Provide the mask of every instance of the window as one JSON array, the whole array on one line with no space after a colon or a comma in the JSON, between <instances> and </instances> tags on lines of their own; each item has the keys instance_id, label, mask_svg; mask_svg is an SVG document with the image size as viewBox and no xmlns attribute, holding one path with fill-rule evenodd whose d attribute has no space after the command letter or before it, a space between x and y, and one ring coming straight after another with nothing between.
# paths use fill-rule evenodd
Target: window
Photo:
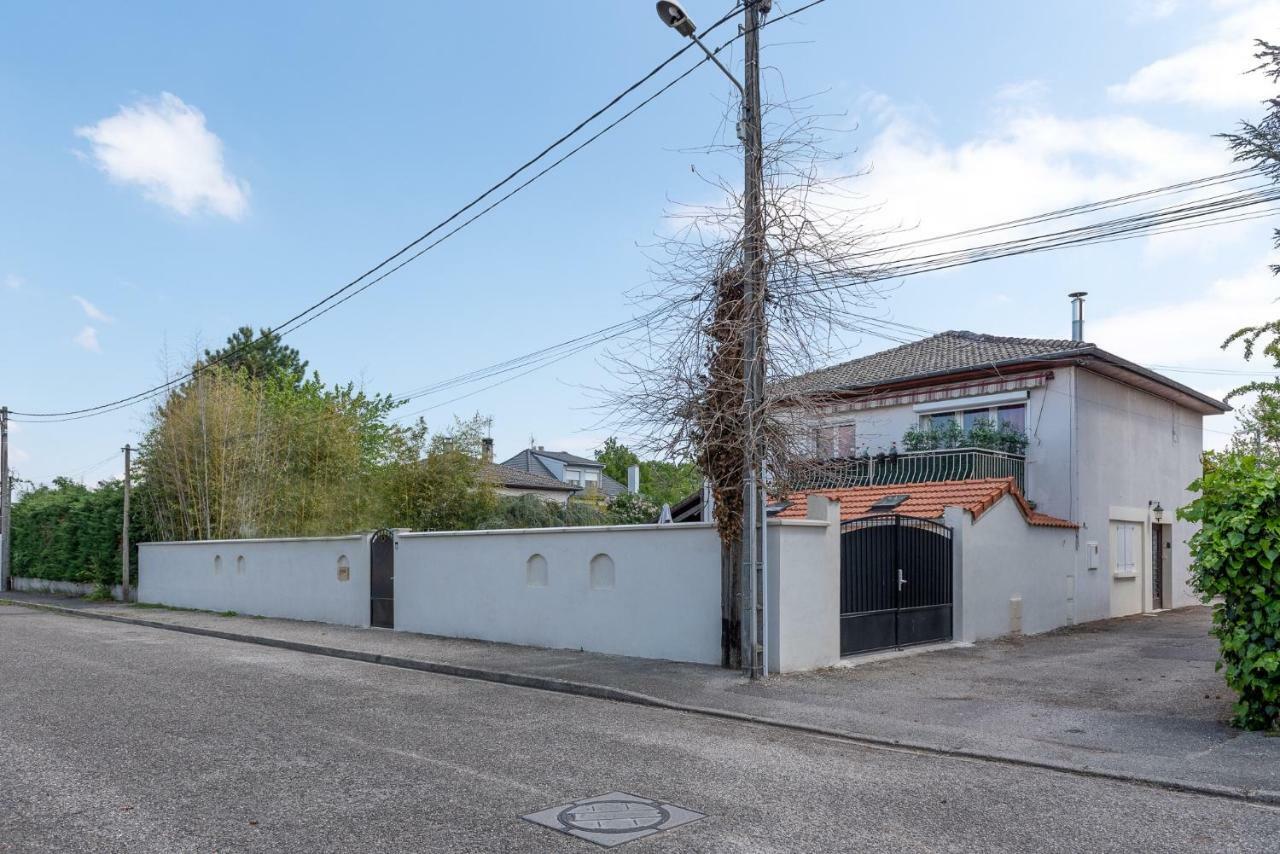
<instances>
[{"instance_id":1,"label":"window","mask_svg":"<svg viewBox=\"0 0 1280 854\"><path fill-rule=\"evenodd\" d=\"M856 428L854 423L835 425L825 425L816 429L816 446L817 456L821 459L845 458L854 456L856 452Z\"/></svg>"},{"instance_id":2,"label":"window","mask_svg":"<svg viewBox=\"0 0 1280 854\"><path fill-rule=\"evenodd\" d=\"M947 429L950 424L955 422L957 413L953 412L946 413L938 413L928 416L928 426L935 431L939 431Z\"/></svg>"},{"instance_id":3,"label":"window","mask_svg":"<svg viewBox=\"0 0 1280 854\"><path fill-rule=\"evenodd\" d=\"M1025 432L1026 416L1026 405L1021 403L1005 406L927 414L921 416L921 427L935 431L947 430L952 423L959 422L965 431L971 430L980 421L987 420L998 426L1006 426L1020 432Z\"/></svg>"},{"instance_id":4,"label":"window","mask_svg":"<svg viewBox=\"0 0 1280 854\"><path fill-rule=\"evenodd\" d=\"M1138 570L1138 558L1141 535L1141 524L1131 522L1113 522L1114 542L1113 569L1116 574L1136 574Z\"/></svg>"},{"instance_id":5,"label":"window","mask_svg":"<svg viewBox=\"0 0 1280 854\"><path fill-rule=\"evenodd\" d=\"M997 423L1001 426L1007 426L1020 432L1025 432L1026 418L1026 408L1024 403L1015 405L1002 406L997 409Z\"/></svg>"}]
</instances>

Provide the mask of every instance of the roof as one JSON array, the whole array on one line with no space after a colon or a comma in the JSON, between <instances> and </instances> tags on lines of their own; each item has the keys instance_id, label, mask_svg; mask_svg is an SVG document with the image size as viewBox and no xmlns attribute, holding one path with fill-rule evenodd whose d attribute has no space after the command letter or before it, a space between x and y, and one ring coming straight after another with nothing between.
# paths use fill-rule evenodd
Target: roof
<instances>
[{"instance_id":1,"label":"roof","mask_svg":"<svg viewBox=\"0 0 1280 854\"><path fill-rule=\"evenodd\" d=\"M974 371L991 371L1020 364L1085 359L1104 364L1110 369L1104 372L1117 379L1116 370L1138 375L1156 388L1146 389L1156 393L1158 387L1168 397L1170 392L1192 400L1191 407L1200 411L1225 412L1231 408L1218 400L1151 370L1116 356L1090 343L1069 340L1005 337L952 329L917 341L798 376L787 384L797 392L866 391L873 388Z\"/></svg>"},{"instance_id":2,"label":"roof","mask_svg":"<svg viewBox=\"0 0 1280 854\"><path fill-rule=\"evenodd\" d=\"M606 474L601 472L600 488L610 500L611 499L628 491L626 486L620 483Z\"/></svg>"},{"instance_id":3,"label":"roof","mask_svg":"<svg viewBox=\"0 0 1280 854\"><path fill-rule=\"evenodd\" d=\"M582 466L594 468L604 468L603 464L595 461L564 452L545 451L534 448L529 448L521 451L501 464L540 474L552 475L550 471L537 457L544 457L556 460L567 465Z\"/></svg>"},{"instance_id":4,"label":"roof","mask_svg":"<svg viewBox=\"0 0 1280 854\"><path fill-rule=\"evenodd\" d=\"M887 512L919 518L936 519L942 516L946 507L957 506L969 512L975 520L1006 495L1011 495L1027 522L1032 525L1076 529L1075 523L1035 511L1029 506L1016 485L1014 477L971 480L889 484L836 490L815 490L788 496L789 505L778 514L778 518L806 518L808 494L820 494L840 502L841 521ZM890 511L873 511L870 507L882 498L905 494L907 498Z\"/></svg>"},{"instance_id":5,"label":"roof","mask_svg":"<svg viewBox=\"0 0 1280 854\"><path fill-rule=\"evenodd\" d=\"M562 487L576 490L584 488L561 482L538 457L547 457L569 465L603 469L603 464L564 452L552 452L533 449L526 449L500 464L505 467L550 479ZM609 500L627 491L625 486L607 475L601 472L600 489Z\"/></svg>"},{"instance_id":6,"label":"roof","mask_svg":"<svg viewBox=\"0 0 1280 854\"><path fill-rule=\"evenodd\" d=\"M517 488L564 491L569 492L576 491L576 487L548 475L528 472L503 464L486 463L481 474L483 478L496 485Z\"/></svg>"}]
</instances>

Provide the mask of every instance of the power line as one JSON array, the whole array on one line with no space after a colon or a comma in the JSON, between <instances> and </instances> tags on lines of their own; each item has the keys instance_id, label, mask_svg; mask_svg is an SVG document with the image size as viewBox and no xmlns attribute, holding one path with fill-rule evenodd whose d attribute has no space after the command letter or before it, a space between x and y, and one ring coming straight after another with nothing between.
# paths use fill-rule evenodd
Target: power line
<instances>
[{"instance_id":1,"label":"power line","mask_svg":"<svg viewBox=\"0 0 1280 854\"><path fill-rule=\"evenodd\" d=\"M260 343L270 334L285 335L315 318L304 319L406 254L508 184L622 100L654 77L673 62L695 46L690 42L676 51L643 76L541 151L419 236L360 275L252 341L234 348L213 361L196 367L186 374L135 394L96 406L57 412L13 412L28 419L58 419L113 410L123 404L131 404L167 390L183 382L246 349ZM441 238L360 288L359 293L403 267L532 183L611 129L692 72L691 68L638 106L536 175ZM704 31L710 33L722 25L741 9L740 3ZM705 57L692 67L699 67L709 60ZM328 313L328 307L314 317ZM817 0L803 9L824 1Z\"/></svg>"},{"instance_id":2,"label":"power line","mask_svg":"<svg viewBox=\"0 0 1280 854\"><path fill-rule=\"evenodd\" d=\"M311 322L399 270L534 182L663 94L709 60L708 56L703 58L617 119L534 175L433 242L335 302L334 298L354 287L375 271L382 269L506 184L652 77L692 47L692 42L674 53L646 75L536 156L462 208L396 253L312 306L266 333L285 335ZM147 390L106 404L58 413L18 413L31 423L59 423L81 419L120 410L161 394L241 351L260 342L266 335L233 349L211 362L196 367L192 371ZM826 1L813 0L808 3L766 22L764 26L778 23ZM738 4L703 32L709 34L743 8ZM741 33L727 40L714 50L715 54L740 38ZM327 302L333 303L316 311Z\"/></svg>"}]
</instances>

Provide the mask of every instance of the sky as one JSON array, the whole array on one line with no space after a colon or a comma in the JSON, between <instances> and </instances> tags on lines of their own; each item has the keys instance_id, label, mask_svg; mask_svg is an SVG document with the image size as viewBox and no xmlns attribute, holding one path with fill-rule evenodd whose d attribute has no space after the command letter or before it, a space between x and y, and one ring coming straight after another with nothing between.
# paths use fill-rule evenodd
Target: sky
<instances>
[{"instance_id":1,"label":"sky","mask_svg":"<svg viewBox=\"0 0 1280 854\"><path fill-rule=\"evenodd\" d=\"M445 217L603 104L681 45L644 0L555 3L424 3L6 4L0 17L0 404L24 412L63 411L110 401L152 386L242 325L272 326L352 279ZM828 0L764 31L765 97L799 96L832 127L832 143L856 168L847 190L868 203L868 226L898 228L911 240L1224 172L1233 168L1218 133L1260 116L1267 86L1251 68L1251 38L1280 38L1280 2L1147 0L1023 3L880 3ZM399 394L628 319L638 310L628 295L650 281L649 249L681 206L716 202L694 169L720 168L695 150L718 139L731 84L705 65L563 165L422 258L287 338L325 379ZM1218 345L1235 328L1276 314L1277 281L1268 273L1271 219L998 261L901 280L874 309L876 316L930 330L965 329L1002 335L1066 338L1070 333L1069 291L1087 290L1086 338L1134 362L1182 369L1169 375L1219 397L1256 368ZM588 455L608 434L589 389L615 382L597 348L496 387L468 386L412 402L402 409L445 431L454 416L489 415L500 460L531 443ZM67 423L13 423L12 463L19 476L41 482L63 474L91 483L119 474L121 447L145 431L147 406ZM705 26L729 10L728 2L687 0L690 15ZM842 341L851 357L895 344L870 335ZM1223 445L1233 422L1227 415L1207 420L1206 445ZM642 97L693 62L691 53L637 95ZM775 0L774 18L804 1Z\"/></svg>"}]
</instances>

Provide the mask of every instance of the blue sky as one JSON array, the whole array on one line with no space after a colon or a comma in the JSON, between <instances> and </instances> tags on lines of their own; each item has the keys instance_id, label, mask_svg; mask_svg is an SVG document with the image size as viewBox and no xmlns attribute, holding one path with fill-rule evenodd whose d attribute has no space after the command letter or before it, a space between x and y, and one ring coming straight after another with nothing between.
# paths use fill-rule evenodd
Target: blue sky
<instances>
[{"instance_id":1,"label":"blue sky","mask_svg":"<svg viewBox=\"0 0 1280 854\"><path fill-rule=\"evenodd\" d=\"M103 402L146 388L241 324L272 325L368 268L549 142L680 45L644 1L555 4L342 4L9 4L0 14L0 330L0 401L19 411L60 410ZM880 3L829 0L769 29L764 40L770 90L813 95L814 110L839 117L838 146L871 172L850 187L880 206L877 223L910 223L911 239L1226 171L1231 163L1213 134L1260 113L1261 80L1247 76L1250 37L1275 37L1276 2ZM404 270L289 338L328 381L359 381L375 392L412 389L625 319L634 310L623 294L648 279L644 248L661 230L672 201L708 201L689 149L712 141L730 90L713 68L705 67L539 183ZM1217 349L1226 332L1275 310L1267 223L1251 223L998 262L904 280L882 307L883 316L922 327L1050 337L1069 335L1068 291L1089 290L1088 338L1142 364L1242 370L1248 365ZM476 411L492 416L499 455L513 454L529 442L586 453L604 437L582 388L610 382L596 350L424 414L435 427ZM145 407L66 424L15 424L14 465L25 478L75 474L90 482L118 471L110 455L144 427ZM1223 394L1236 377L1179 372L1176 377L1208 392ZM694 19L710 23L728 5L689 0ZM855 354L890 345L870 337L846 342ZM466 388L410 404L406 412L446 401ZM802 4L775 0L776 15Z\"/></svg>"}]
</instances>

